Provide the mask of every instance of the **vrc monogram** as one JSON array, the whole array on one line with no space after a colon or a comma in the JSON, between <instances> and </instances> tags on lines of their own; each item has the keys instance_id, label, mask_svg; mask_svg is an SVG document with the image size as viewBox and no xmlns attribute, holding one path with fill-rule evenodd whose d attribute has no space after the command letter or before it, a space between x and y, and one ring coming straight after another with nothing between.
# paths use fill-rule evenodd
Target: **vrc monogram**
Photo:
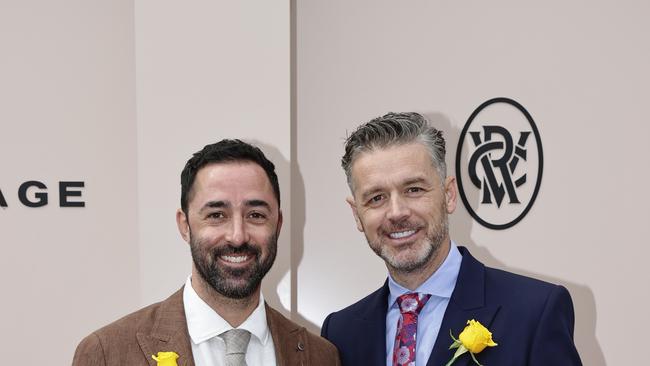
<instances>
[{"instance_id":1,"label":"vrc monogram","mask_svg":"<svg viewBox=\"0 0 650 366\"><path fill-rule=\"evenodd\" d=\"M525 145L531 132L521 132L516 146L513 146L513 139L508 130L501 126L487 125L483 127L484 142L481 139L481 131L469 132L476 149L469 160L468 173L471 181L478 189L482 189L482 203L491 204L493 196L499 208L507 192L510 203L520 203L515 190L526 182L526 173L522 175L513 182L513 175L520 159L526 160L526 152ZM482 180L477 176L477 165L480 162L484 172L484 176ZM503 156L498 159L492 159L492 152L503 150ZM494 141L495 135L500 135L503 140ZM495 173L500 173L502 184L498 181Z\"/></svg>"}]
</instances>

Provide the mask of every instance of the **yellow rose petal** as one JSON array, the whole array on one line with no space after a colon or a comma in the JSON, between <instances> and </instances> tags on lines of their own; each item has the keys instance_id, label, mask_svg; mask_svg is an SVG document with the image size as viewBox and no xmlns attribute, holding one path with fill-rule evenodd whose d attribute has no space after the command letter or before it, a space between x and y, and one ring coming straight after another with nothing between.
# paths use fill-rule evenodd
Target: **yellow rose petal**
<instances>
[{"instance_id":1,"label":"yellow rose petal","mask_svg":"<svg viewBox=\"0 0 650 366\"><path fill-rule=\"evenodd\" d=\"M157 366L177 366L177 362L176 361L179 357L178 353L172 352L159 352L158 351L157 356L152 355L152 358L157 361Z\"/></svg>"},{"instance_id":2,"label":"yellow rose petal","mask_svg":"<svg viewBox=\"0 0 650 366\"><path fill-rule=\"evenodd\" d=\"M492 339L492 333L479 322L473 319L468 321L468 324L459 336L459 340L463 345L466 348L472 353L479 353L487 347L492 347L497 345Z\"/></svg>"}]
</instances>

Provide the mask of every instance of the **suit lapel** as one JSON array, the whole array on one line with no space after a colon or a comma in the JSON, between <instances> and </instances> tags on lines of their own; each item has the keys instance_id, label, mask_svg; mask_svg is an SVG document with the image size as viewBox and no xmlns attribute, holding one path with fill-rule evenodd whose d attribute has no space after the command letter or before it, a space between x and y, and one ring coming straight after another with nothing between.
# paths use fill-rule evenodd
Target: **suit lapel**
<instances>
[{"instance_id":1,"label":"suit lapel","mask_svg":"<svg viewBox=\"0 0 650 366\"><path fill-rule=\"evenodd\" d=\"M463 257L460 270L455 288L445 312L439 333L426 366L437 366L446 364L452 357L454 352L448 348L453 342L449 334L450 330L456 338L466 325L468 320L475 319L488 328L499 309L499 304L485 304L485 268L483 264L474 259L464 247L458 247ZM471 357L460 357L453 366L467 365Z\"/></svg>"},{"instance_id":2,"label":"suit lapel","mask_svg":"<svg viewBox=\"0 0 650 366\"><path fill-rule=\"evenodd\" d=\"M286 319L285 317L265 303L267 321L273 340L277 365L286 366L307 364L309 350L307 347L305 329Z\"/></svg>"},{"instance_id":3,"label":"suit lapel","mask_svg":"<svg viewBox=\"0 0 650 366\"><path fill-rule=\"evenodd\" d=\"M364 313L360 314L361 320L359 331L358 346L357 352L366 355L368 361L364 364L373 365L384 365L386 362L386 317L388 309L388 298L389 292L387 279L382 288L376 291Z\"/></svg>"},{"instance_id":4,"label":"suit lapel","mask_svg":"<svg viewBox=\"0 0 650 366\"><path fill-rule=\"evenodd\" d=\"M183 304L183 290L182 288L160 304L153 326L150 332L143 331L136 334L137 339L141 349L150 366L156 366L156 361L152 359L152 355L156 355L159 352L176 352L179 356L177 362L179 366L194 366L194 362Z\"/></svg>"}]
</instances>

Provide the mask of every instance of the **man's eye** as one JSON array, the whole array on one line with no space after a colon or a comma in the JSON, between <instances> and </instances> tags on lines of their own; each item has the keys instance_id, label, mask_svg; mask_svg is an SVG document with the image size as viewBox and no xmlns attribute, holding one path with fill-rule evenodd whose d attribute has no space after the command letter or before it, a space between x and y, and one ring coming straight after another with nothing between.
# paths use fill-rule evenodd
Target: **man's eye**
<instances>
[{"instance_id":1,"label":"man's eye","mask_svg":"<svg viewBox=\"0 0 650 366\"><path fill-rule=\"evenodd\" d=\"M249 216L250 218L256 220L262 220L266 218L266 215L263 214L258 212L253 212L249 214Z\"/></svg>"},{"instance_id":2,"label":"man's eye","mask_svg":"<svg viewBox=\"0 0 650 366\"><path fill-rule=\"evenodd\" d=\"M207 217L210 219L221 219L225 217L225 214L222 212L211 212L213 213L209 213Z\"/></svg>"},{"instance_id":3,"label":"man's eye","mask_svg":"<svg viewBox=\"0 0 650 366\"><path fill-rule=\"evenodd\" d=\"M410 187L407 189L407 193L417 193L423 191L423 189L419 187Z\"/></svg>"},{"instance_id":4,"label":"man's eye","mask_svg":"<svg viewBox=\"0 0 650 366\"><path fill-rule=\"evenodd\" d=\"M382 195L377 195L372 197L371 197L369 201L370 204L376 204L380 202L384 199L384 196Z\"/></svg>"}]
</instances>

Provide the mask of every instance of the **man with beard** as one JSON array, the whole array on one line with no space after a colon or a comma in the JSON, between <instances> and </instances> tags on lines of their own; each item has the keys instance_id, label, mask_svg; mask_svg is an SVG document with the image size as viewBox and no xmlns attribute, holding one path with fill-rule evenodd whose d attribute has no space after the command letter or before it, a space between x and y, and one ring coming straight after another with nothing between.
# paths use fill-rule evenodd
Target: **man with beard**
<instances>
[{"instance_id":1,"label":"man with beard","mask_svg":"<svg viewBox=\"0 0 650 366\"><path fill-rule=\"evenodd\" d=\"M467 249L456 245L449 237L448 216L456 209L457 191L454 177L446 175L445 142L440 131L430 126L427 120L417 113L391 113L362 125L348 137L342 162L352 194L347 200L352 210L358 230L364 233L371 249L385 261L389 276L383 287L356 303L327 317L323 324L322 335L337 346L343 365L388 365L429 366L482 364L488 366L518 366L581 365L573 340L574 314L570 295L564 287L486 267L471 256Z\"/></svg>"},{"instance_id":2,"label":"man with beard","mask_svg":"<svg viewBox=\"0 0 650 366\"><path fill-rule=\"evenodd\" d=\"M183 288L164 301L137 311L91 334L80 343L74 357L73 366L163 365L232 366L315 365L340 365L336 349L328 342L287 319L266 304L260 290L262 280L273 264L277 249L277 240L282 224L279 184L274 166L258 148L238 140L224 140L206 146L188 161L181 174L181 207L175 215L180 235L190 246L193 262L191 275Z\"/></svg>"}]
</instances>

